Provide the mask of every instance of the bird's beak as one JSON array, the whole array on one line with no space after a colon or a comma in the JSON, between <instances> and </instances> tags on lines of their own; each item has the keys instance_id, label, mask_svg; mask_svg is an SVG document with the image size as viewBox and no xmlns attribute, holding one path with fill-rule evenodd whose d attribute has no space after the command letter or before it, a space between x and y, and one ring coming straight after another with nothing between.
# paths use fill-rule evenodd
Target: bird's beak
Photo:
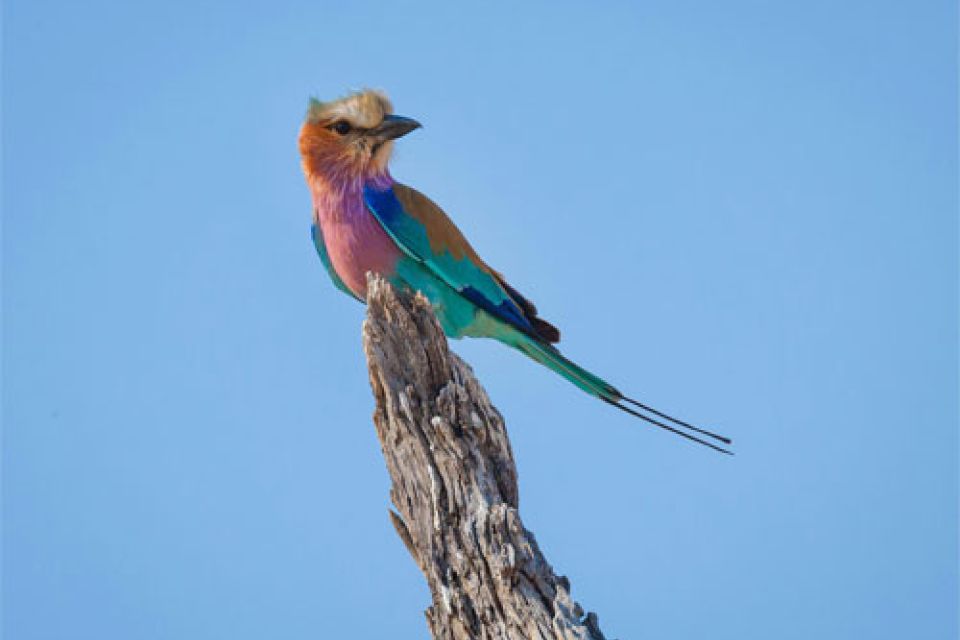
<instances>
[{"instance_id":1,"label":"bird's beak","mask_svg":"<svg viewBox=\"0 0 960 640\"><path fill-rule=\"evenodd\" d=\"M414 119L395 115L386 115L383 120L378 126L371 129L368 133L379 141L393 140L399 138L416 129L422 127L420 123Z\"/></svg>"}]
</instances>

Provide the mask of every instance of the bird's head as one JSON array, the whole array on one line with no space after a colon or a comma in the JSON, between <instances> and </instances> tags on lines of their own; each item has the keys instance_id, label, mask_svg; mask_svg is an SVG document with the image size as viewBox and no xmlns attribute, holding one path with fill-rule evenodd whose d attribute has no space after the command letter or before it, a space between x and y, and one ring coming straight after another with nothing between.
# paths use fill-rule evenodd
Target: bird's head
<instances>
[{"instance_id":1,"label":"bird's head","mask_svg":"<svg viewBox=\"0 0 960 640\"><path fill-rule=\"evenodd\" d=\"M341 179L362 179L385 174L394 140L421 126L416 120L394 115L391 104L386 95L378 91L364 90L330 102L311 99L306 118L299 135L299 146L303 167L307 176L329 181Z\"/></svg>"}]
</instances>

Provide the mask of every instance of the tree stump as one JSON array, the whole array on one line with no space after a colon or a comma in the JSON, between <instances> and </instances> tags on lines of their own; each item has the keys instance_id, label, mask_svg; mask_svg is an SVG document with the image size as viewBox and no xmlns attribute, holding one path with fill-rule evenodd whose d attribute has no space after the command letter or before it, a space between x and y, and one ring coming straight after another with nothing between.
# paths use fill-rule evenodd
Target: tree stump
<instances>
[{"instance_id":1,"label":"tree stump","mask_svg":"<svg viewBox=\"0 0 960 640\"><path fill-rule=\"evenodd\" d=\"M367 317L363 326L363 340L376 407L373 418L392 483L390 496L397 512L389 511L393 525L427 580L433 601L425 613L430 631L436 640L498 639L603 640L595 614L586 614L571 597L568 578L556 575L540 551L533 534L524 528L518 512L517 473L504 421L467 365L453 354L426 298L396 291L380 277L368 276Z\"/></svg>"}]
</instances>

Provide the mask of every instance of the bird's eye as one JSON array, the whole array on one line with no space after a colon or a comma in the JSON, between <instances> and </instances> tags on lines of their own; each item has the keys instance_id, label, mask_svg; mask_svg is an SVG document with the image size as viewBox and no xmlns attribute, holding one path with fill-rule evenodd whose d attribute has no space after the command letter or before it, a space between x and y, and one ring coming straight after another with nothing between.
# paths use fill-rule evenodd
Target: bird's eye
<instances>
[{"instance_id":1,"label":"bird's eye","mask_svg":"<svg viewBox=\"0 0 960 640\"><path fill-rule=\"evenodd\" d=\"M329 127L334 131L340 135L345 135L351 131L351 126L348 122L344 121L339 121L335 123Z\"/></svg>"}]
</instances>

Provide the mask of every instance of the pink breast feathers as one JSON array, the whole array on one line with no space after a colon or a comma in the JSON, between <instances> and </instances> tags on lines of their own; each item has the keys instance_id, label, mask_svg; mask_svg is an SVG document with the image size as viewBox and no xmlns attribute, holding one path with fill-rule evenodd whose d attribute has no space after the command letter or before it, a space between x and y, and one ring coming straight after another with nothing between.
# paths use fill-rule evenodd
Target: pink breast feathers
<instances>
[{"instance_id":1,"label":"pink breast feathers","mask_svg":"<svg viewBox=\"0 0 960 640\"><path fill-rule=\"evenodd\" d=\"M396 264L402 253L379 223L366 208L363 202L362 191L354 193L340 193L338 198L314 197L316 223L320 224L331 264L345 284L358 296L365 299L366 289L366 272L371 271L389 277L395 273Z\"/></svg>"}]
</instances>

